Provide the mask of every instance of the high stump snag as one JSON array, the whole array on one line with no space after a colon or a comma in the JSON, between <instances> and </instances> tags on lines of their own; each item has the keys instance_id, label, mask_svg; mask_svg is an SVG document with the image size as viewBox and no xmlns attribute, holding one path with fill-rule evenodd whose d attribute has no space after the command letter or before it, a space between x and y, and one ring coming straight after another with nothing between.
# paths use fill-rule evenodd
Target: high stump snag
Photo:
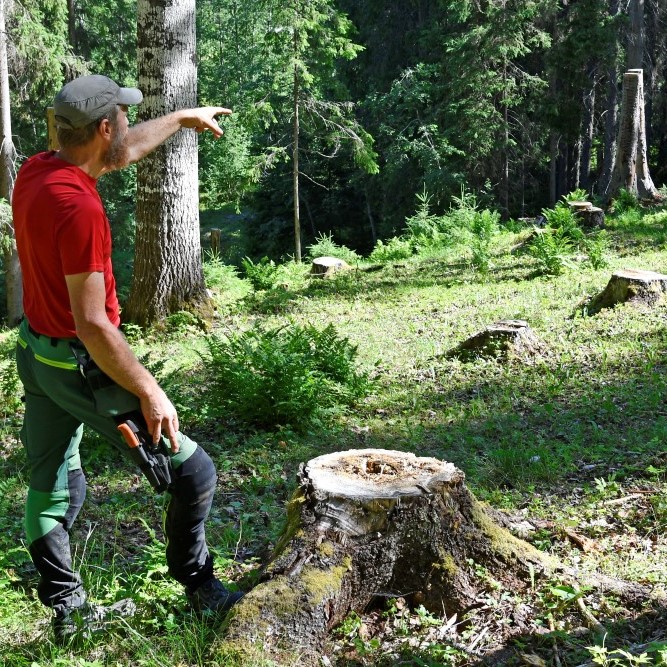
<instances>
[{"instance_id":1,"label":"high stump snag","mask_svg":"<svg viewBox=\"0 0 667 667\"><path fill-rule=\"evenodd\" d=\"M648 163L649 150L647 141L643 77L643 69L631 69L623 75L621 115L619 126L615 164L609 185L604 188L605 200L615 197L621 189L625 189L642 199L656 200L661 198L651 178Z\"/></svg>"},{"instance_id":2,"label":"high stump snag","mask_svg":"<svg viewBox=\"0 0 667 667\"><path fill-rule=\"evenodd\" d=\"M260 583L235 608L225 636L213 649L217 656L249 660L254 652L277 659L297 653L302 664L314 663L330 629L342 621L351 610L361 612L377 597L403 596L439 614L461 613L474 604L484 586L471 563L482 565L488 573L513 591L523 589L535 574L550 574L556 566L555 561L500 526L466 488L463 473L450 463L396 451L367 449L346 451L318 457L300 468L298 489L288 506L288 524Z\"/></svg>"}]
</instances>

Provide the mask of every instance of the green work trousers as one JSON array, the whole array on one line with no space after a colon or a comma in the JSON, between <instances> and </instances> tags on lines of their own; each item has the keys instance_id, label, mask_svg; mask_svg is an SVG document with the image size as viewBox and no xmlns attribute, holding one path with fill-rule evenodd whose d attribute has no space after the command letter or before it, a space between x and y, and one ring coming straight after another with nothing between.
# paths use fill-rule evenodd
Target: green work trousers
<instances>
[{"instance_id":1,"label":"green work trousers","mask_svg":"<svg viewBox=\"0 0 667 667\"><path fill-rule=\"evenodd\" d=\"M128 448L117 429L116 415L140 410L138 398L114 384L110 411L108 399L102 408L79 372L77 357L88 357L85 349L78 339L58 339L36 334L24 319L20 328L17 346L17 367L25 392L25 415L21 438L26 452L30 473L25 516L25 527L31 556L40 575L38 594L42 602L57 611L82 605L86 596L79 573L73 570L69 539L69 531L84 501L86 485L79 450L85 423L117 447L120 457L128 457ZM171 484L167 493L165 524L169 572L192 591L213 575L212 561L206 545L204 524L211 507L216 480L215 468L208 455L190 439L179 432L180 451L170 458Z\"/></svg>"}]
</instances>

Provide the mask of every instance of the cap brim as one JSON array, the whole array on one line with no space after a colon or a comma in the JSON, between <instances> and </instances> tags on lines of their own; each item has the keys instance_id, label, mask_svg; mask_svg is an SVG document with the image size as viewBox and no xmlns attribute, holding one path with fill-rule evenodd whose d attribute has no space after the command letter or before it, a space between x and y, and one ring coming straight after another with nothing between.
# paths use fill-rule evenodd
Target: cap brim
<instances>
[{"instance_id":1,"label":"cap brim","mask_svg":"<svg viewBox=\"0 0 667 667\"><path fill-rule=\"evenodd\" d=\"M116 104L127 105L137 105L141 103L143 99L143 94L138 88L123 88L121 87L118 92L116 99Z\"/></svg>"}]
</instances>

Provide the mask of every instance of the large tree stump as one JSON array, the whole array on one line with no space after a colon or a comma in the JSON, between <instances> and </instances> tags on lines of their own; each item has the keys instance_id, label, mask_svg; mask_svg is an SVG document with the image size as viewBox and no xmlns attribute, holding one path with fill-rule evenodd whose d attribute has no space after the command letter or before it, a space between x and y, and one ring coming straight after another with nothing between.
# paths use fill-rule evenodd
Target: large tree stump
<instances>
[{"instance_id":1,"label":"large tree stump","mask_svg":"<svg viewBox=\"0 0 667 667\"><path fill-rule=\"evenodd\" d=\"M631 269L623 269L614 272L603 292L592 298L586 307L587 314L594 314L605 308L609 308L621 303L643 304L653 306L662 298L667 290L667 275L656 273L651 271Z\"/></svg>"},{"instance_id":2,"label":"large tree stump","mask_svg":"<svg viewBox=\"0 0 667 667\"><path fill-rule=\"evenodd\" d=\"M453 350L449 352L448 356L466 360L482 357L503 357L512 356L525 359L544 353L545 349L543 345L525 320L503 320L488 326L459 345Z\"/></svg>"},{"instance_id":3,"label":"large tree stump","mask_svg":"<svg viewBox=\"0 0 667 667\"><path fill-rule=\"evenodd\" d=\"M288 506L288 525L260 584L245 597L234 610L224 638L213 648L217 659L252 661L254 651L279 661L295 651L304 665L315 661L329 630L342 621L351 610L362 612L375 598L402 596L439 614L460 613L475 604L486 584L470 563L480 564L495 579L514 591L529 585L531 576L553 572L555 561L498 525L465 487L464 474L451 463L395 451L368 449L342 452L318 457L301 468L298 490Z\"/></svg>"},{"instance_id":4,"label":"large tree stump","mask_svg":"<svg viewBox=\"0 0 667 667\"><path fill-rule=\"evenodd\" d=\"M337 272L351 269L352 267L343 260L334 257L326 256L313 259L311 267L311 275L323 278L330 278Z\"/></svg>"}]
</instances>

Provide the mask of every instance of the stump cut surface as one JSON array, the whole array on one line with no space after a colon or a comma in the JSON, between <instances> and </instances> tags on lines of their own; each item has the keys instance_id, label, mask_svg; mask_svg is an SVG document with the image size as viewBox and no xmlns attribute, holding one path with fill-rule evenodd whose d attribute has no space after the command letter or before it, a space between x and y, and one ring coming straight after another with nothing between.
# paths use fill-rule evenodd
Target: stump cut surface
<instances>
[{"instance_id":1,"label":"stump cut surface","mask_svg":"<svg viewBox=\"0 0 667 667\"><path fill-rule=\"evenodd\" d=\"M311 275L322 278L329 278L338 272L348 270L352 268L348 263L341 259L329 256L324 256L313 259L311 267Z\"/></svg>"},{"instance_id":2,"label":"stump cut surface","mask_svg":"<svg viewBox=\"0 0 667 667\"><path fill-rule=\"evenodd\" d=\"M423 488L435 480L450 481L463 474L450 463L440 461L434 458L418 457L415 454L376 449L364 449L325 455L312 459L305 468L315 490L337 496L355 498L374 498L421 494Z\"/></svg>"}]
</instances>

